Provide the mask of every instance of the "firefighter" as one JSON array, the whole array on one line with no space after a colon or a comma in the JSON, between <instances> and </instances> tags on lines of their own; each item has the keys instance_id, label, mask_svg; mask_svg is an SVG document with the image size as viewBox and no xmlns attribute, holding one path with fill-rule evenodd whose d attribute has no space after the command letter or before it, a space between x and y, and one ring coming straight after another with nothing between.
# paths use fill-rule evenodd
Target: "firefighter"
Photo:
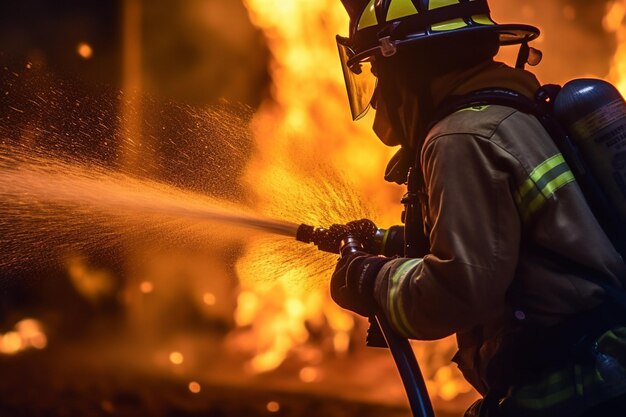
<instances>
[{"instance_id":1,"label":"firefighter","mask_svg":"<svg viewBox=\"0 0 626 417\"><path fill-rule=\"evenodd\" d=\"M519 63L524 64L534 55L528 43L540 36L537 27L518 24L497 24L491 19L487 0L341 0L350 17L349 38L337 37L353 118L358 119L371 107L376 111L373 130L385 145L402 147L388 175L409 183L405 214L405 246L412 250L394 257L376 256L363 251L340 259L331 280L331 296L341 306L367 317L381 311L398 333L411 339L434 340L456 334L459 349L454 358L463 374L483 397L467 411L466 416L626 416L626 329L623 310L607 301L606 288L587 278L596 273L611 288L621 289L626 267L591 212L567 163L537 118L510 107L493 104L464 108L451 114L440 113L453 100L487 88L514 91L532 100L540 85L533 73L493 61L501 45L521 45ZM426 241L420 254L414 251L420 241Z\"/></svg>"}]
</instances>

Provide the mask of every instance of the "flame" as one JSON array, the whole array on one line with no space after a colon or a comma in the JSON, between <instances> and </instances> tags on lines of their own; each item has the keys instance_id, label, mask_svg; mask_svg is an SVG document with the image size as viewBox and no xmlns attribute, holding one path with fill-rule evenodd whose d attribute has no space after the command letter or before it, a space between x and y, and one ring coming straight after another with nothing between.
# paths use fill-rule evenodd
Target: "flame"
<instances>
[{"instance_id":1,"label":"flame","mask_svg":"<svg viewBox=\"0 0 626 417\"><path fill-rule=\"evenodd\" d=\"M113 294L115 290L114 280L111 274L107 270L94 268L89 266L83 257L77 256L68 259L67 263L68 273L71 282L77 291L87 299L93 303L97 303L101 300ZM153 284L145 281L142 285L142 292L149 293L152 289L147 288Z\"/></svg>"},{"instance_id":2,"label":"flame","mask_svg":"<svg viewBox=\"0 0 626 417\"><path fill-rule=\"evenodd\" d=\"M279 411L280 409L280 405L278 402L274 401L271 401L266 404L266 406L267 410L272 413L275 413Z\"/></svg>"},{"instance_id":3,"label":"flame","mask_svg":"<svg viewBox=\"0 0 626 417\"><path fill-rule=\"evenodd\" d=\"M93 50L90 44L89 44L85 42L81 42L77 45L76 50L77 52L80 57L86 60L92 58L93 54Z\"/></svg>"},{"instance_id":4,"label":"flame","mask_svg":"<svg viewBox=\"0 0 626 417\"><path fill-rule=\"evenodd\" d=\"M140 291L145 294L149 294L153 292L154 290L154 285L152 282L148 281L144 281L140 283Z\"/></svg>"},{"instance_id":5,"label":"flame","mask_svg":"<svg viewBox=\"0 0 626 417\"><path fill-rule=\"evenodd\" d=\"M184 358L183 354L177 351L175 351L170 353L169 358L170 362L175 365L180 365L184 362Z\"/></svg>"},{"instance_id":6,"label":"flame","mask_svg":"<svg viewBox=\"0 0 626 417\"><path fill-rule=\"evenodd\" d=\"M614 83L622 95L626 95L626 25L624 25L624 19L626 16L626 0L615 0L607 5L607 11L602 22L605 30L609 33L613 33L615 36L617 47L616 51L611 63L611 68L607 78L610 82Z\"/></svg>"},{"instance_id":7,"label":"flame","mask_svg":"<svg viewBox=\"0 0 626 417\"><path fill-rule=\"evenodd\" d=\"M382 172L394 150L386 150L371 131L372 111L359 123L352 123L334 37L336 33L346 33L349 18L338 0L315 1L245 0L252 22L265 33L273 58L270 69L274 84L270 95L254 118L254 128L258 149L256 158L249 164L248 181L258 197L257 206L263 214L299 223L326 225L367 217L383 227L398 223L401 209L399 202L403 189L382 182ZM251 372L265 372L277 368L291 353L300 349L310 341L310 331L328 326L332 331L331 346L338 355L347 353L355 326L354 316L345 313L329 300L326 287L337 257L322 254L312 248L295 246L294 242L265 239L253 243L237 266L242 286L236 313L236 323L250 333L248 341L254 356L249 365ZM456 347L452 338L438 343L416 346L418 357L425 358L425 378L434 395L447 401L472 390L456 369L449 364L450 350ZM309 364L301 368L300 379L305 382L322 381L323 373L312 358Z\"/></svg>"},{"instance_id":8,"label":"flame","mask_svg":"<svg viewBox=\"0 0 626 417\"><path fill-rule=\"evenodd\" d=\"M198 382L192 381L188 384L188 387L189 391L195 394L201 393L200 392L201 390L201 386Z\"/></svg>"},{"instance_id":9,"label":"flame","mask_svg":"<svg viewBox=\"0 0 626 417\"><path fill-rule=\"evenodd\" d=\"M0 354L12 355L30 348L43 349L47 346L47 338L43 330L42 324L36 320L31 318L27 318L20 321L15 325L13 330L4 334L0 334Z\"/></svg>"},{"instance_id":10,"label":"flame","mask_svg":"<svg viewBox=\"0 0 626 417\"><path fill-rule=\"evenodd\" d=\"M384 157L367 126L350 123L341 71L337 64L337 54L332 32L347 27L348 21L341 7L331 2L317 2L265 0L250 0L245 2L253 23L265 31L274 59L270 69L275 82L271 98L264 103L255 120L256 137L259 149L258 156L251 164L249 181L259 196L258 208L265 214L300 223L327 225L371 216L372 211L362 204L343 173L352 171L362 173L369 178L361 184L372 184ZM294 243L265 240L253 244L238 265L242 286L236 320L239 325L250 325L257 345L257 354L249 364L253 372L269 371L279 366L294 348L304 345L309 339L309 328L327 325L333 329L333 345L336 351L344 352L348 349L350 333L354 326L354 319L334 306L328 298L325 287L336 257L320 254L314 248L296 247ZM347 153L364 154L368 148L372 150L366 158L344 158ZM372 188L370 192L380 196L380 190ZM335 161L328 161L330 155L338 155ZM266 282L259 277L274 277Z\"/></svg>"}]
</instances>

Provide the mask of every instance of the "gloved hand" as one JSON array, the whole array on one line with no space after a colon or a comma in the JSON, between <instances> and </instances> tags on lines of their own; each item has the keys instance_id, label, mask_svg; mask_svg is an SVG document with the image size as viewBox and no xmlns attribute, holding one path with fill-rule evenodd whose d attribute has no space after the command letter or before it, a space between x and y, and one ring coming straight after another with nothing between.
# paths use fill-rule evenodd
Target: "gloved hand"
<instances>
[{"instance_id":1,"label":"gloved hand","mask_svg":"<svg viewBox=\"0 0 626 417\"><path fill-rule=\"evenodd\" d=\"M356 252L340 258L331 279L330 290L332 299L340 306L363 316L370 317L375 313L376 303L373 293L376 276L385 263L391 258L370 255L364 252Z\"/></svg>"}]
</instances>

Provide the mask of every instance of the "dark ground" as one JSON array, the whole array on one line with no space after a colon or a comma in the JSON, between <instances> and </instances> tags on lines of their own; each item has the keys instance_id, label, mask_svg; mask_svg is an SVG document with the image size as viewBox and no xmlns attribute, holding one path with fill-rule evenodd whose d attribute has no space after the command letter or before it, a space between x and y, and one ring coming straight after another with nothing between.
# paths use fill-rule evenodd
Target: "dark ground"
<instances>
[{"instance_id":1,"label":"dark ground","mask_svg":"<svg viewBox=\"0 0 626 417\"><path fill-rule=\"evenodd\" d=\"M26 351L13 356L0 356L0 417L67 417L116 416L120 417L143 416L148 417L253 416L362 417L377 416L400 417L410 417L408 406L384 404L348 399L323 394L287 389L277 389L268 384L244 378L239 383L237 376L233 374L226 383L196 375L192 378L185 372L164 372L156 366L145 366L138 363L134 364L128 355L115 363L122 349L114 347L107 349L97 348L87 349L83 346L66 347L52 346L42 351ZM188 383L192 379L200 383L201 391L197 394L190 393ZM276 412L269 412L266 405L271 401L277 402L281 408ZM438 417L455 417L451 414L438 413Z\"/></svg>"}]
</instances>

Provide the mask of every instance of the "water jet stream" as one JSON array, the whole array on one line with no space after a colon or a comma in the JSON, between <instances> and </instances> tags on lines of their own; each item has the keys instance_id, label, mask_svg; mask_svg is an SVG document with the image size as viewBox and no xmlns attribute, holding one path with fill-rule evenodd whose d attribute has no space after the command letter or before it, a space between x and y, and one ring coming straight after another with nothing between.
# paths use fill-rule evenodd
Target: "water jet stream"
<instances>
[{"instance_id":1,"label":"water jet stream","mask_svg":"<svg viewBox=\"0 0 626 417\"><path fill-rule=\"evenodd\" d=\"M15 250L25 251L32 246L51 248L71 241L73 246L79 242L96 247L116 242L107 231L114 228L119 239L131 238L135 235L146 236L164 234L182 239L195 232L202 238L207 235L207 224L221 224L242 232L241 236L249 237L251 229L295 239L298 225L257 215L235 204L153 180L141 179L101 167L49 158L33 158L8 163L6 148L0 155L0 218L4 219L0 226L3 235L0 240L6 247L16 249L3 251L0 265L7 266L15 256ZM84 233L85 228L91 232ZM211 234L216 232L212 227Z\"/></svg>"}]
</instances>

